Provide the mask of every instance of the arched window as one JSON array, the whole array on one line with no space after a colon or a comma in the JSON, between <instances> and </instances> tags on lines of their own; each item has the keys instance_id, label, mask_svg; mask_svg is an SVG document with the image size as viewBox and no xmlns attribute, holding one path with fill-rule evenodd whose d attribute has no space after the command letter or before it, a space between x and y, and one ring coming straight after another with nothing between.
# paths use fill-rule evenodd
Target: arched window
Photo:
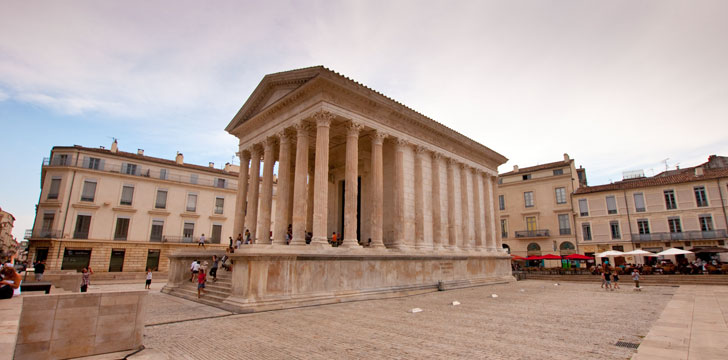
<instances>
[{"instance_id":1,"label":"arched window","mask_svg":"<svg viewBox=\"0 0 728 360\"><path fill-rule=\"evenodd\" d=\"M541 250L540 246L536 243L530 243L527 247L527 251L529 256L534 255L541 255Z\"/></svg>"},{"instance_id":2,"label":"arched window","mask_svg":"<svg viewBox=\"0 0 728 360\"><path fill-rule=\"evenodd\" d=\"M568 241L565 241L560 244L559 248L561 255L567 255L575 253L575 247L573 243Z\"/></svg>"}]
</instances>

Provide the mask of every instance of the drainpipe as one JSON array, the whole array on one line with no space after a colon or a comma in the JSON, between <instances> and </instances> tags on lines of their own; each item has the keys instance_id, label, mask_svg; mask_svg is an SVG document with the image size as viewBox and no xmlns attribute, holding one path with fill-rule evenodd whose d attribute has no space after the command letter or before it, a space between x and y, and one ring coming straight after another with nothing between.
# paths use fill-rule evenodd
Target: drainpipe
<instances>
[{"instance_id":1,"label":"drainpipe","mask_svg":"<svg viewBox=\"0 0 728 360\"><path fill-rule=\"evenodd\" d=\"M626 190L623 189L623 194L625 202L627 213L628 222L628 226L630 238L630 242L632 242L633 248L634 251L634 243L632 239L632 230L630 214L629 207L627 200L626 194Z\"/></svg>"}]
</instances>

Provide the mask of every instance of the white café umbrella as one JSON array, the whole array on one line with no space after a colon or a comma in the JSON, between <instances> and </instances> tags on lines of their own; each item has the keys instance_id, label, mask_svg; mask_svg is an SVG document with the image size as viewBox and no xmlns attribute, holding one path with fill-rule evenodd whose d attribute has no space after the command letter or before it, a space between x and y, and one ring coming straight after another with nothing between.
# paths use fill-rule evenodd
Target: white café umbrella
<instances>
[{"instance_id":1,"label":"white caf\u00e9 umbrella","mask_svg":"<svg viewBox=\"0 0 728 360\"><path fill-rule=\"evenodd\" d=\"M604 252L596 254L597 257L604 257L619 256L623 256L625 253L615 250L609 250Z\"/></svg>"},{"instance_id":2,"label":"white caf\u00e9 umbrella","mask_svg":"<svg viewBox=\"0 0 728 360\"><path fill-rule=\"evenodd\" d=\"M678 255L693 254L693 252L691 251L680 249L674 248L670 248L670 249L660 252L655 255L660 256L671 256Z\"/></svg>"},{"instance_id":3,"label":"white caf\u00e9 umbrella","mask_svg":"<svg viewBox=\"0 0 728 360\"><path fill-rule=\"evenodd\" d=\"M626 252L623 254L626 255L641 256L642 258L641 259L644 264L644 258L645 256L652 257L656 257L657 255L651 252L646 251L641 249L637 249L632 251Z\"/></svg>"}]
</instances>

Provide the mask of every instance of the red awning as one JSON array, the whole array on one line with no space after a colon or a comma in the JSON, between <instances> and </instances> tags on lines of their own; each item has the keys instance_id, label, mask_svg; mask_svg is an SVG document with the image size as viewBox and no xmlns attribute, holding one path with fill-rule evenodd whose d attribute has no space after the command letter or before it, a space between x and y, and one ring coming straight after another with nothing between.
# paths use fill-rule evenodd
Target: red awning
<instances>
[{"instance_id":1,"label":"red awning","mask_svg":"<svg viewBox=\"0 0 728 360\"><path fill-rule=\"evenodd\" d=\"M595 259L592 257L579 254L572 254L567 256L566 255L565 259L572 260L590 260Z\"/></svg>"},{"instance_id":2,"label":"red awning","mask_svg":"<svg viewBox=\"0 0 728 360\"><path fill-rule=\"evenodd\" d=\"M520 261L521 260L526 260L526 258L519 256L515 255L511 255L511 259L514 260Z\"/></svg>"},{"instance_id":3,"label":"red awning","mask_svg":"<svg viewBox=\"0 0 728 360\"><path fill-rule=\"evenodd\" d=\"M537 256L533 255L535 256L530 256L524 259L527 260L543 260L543 256Z\"/></svg>"},{"instance_id":4,"label":"red awning","mask_svg":"<svg viewBox=\"0 0 728 360\"><path fill-rule=\"evenodd\" d=\"M561 260L561 256L557 255L550 254L546 254L546 255L541 256L541 259L546 260Z\"/></svg>"}]
</instances>

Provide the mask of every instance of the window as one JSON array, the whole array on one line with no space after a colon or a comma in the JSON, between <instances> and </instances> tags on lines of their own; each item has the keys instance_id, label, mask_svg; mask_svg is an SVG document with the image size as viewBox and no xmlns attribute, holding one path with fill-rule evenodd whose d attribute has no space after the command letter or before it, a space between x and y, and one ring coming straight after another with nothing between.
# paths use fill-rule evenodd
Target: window
<instances>
[{"instance_id":1,"label":"window","mask_svg":"<svg viewBox=\"0 0 728 360\"><path fill-rule=\"evenodd\" d=\"M101 159L92 157L87 157L85 167L89 169L92 169L97 170L101 169Z\"/></svg>"},{"instance_id":2,"label":"window","mask_svg":"<svg viewBox=\"0 0 728 360\"><path fill-rule=\"evenodd\" d=\"M608 214L617 214L617 211L616 200L614 196L607 196L606 199Z\"/></svg>"},{"instance_id":3,"label":"window","mask_svg":"<svg viewBox=\"0 0 728 360\"><path fill-rule=\"evenodd\" d=\"M163 180L166 180L167 178L167 169L160 169L160 174L159 178Z\"/></svg>"},{"instance_id":4,"label":"window","mask_svg":"<svg viewBox=\"0 0 728 360\"><path fill-rule=\"evenodd\" d=\"M120 203L122 205L131 205L132 203L133 197L134 187L130 185L124 185L122 188L122 193Z\"/></svg>"},{"instance_id":5,"label":"window","mask_svg":"<svg viewBox=\"0 0 728 360\"><path fill-rule=\"evenodd\" d=\"M192 222L186 222L184 223L183 232L183 241L187 242L191 242L193 237L195 224Z\"/></svg>"},{"instance_id":6,"label":"window","mask_svg":"<svg viewBox=\"0 0 728 360\"><path fill-rule=\"evenodd\" d=\"M91 215L84 215L78 214L77 219L76 226L74 232L74 239L88 239L91 219Z\"/></svg>"},{"instance_id":7,"label":"window","mask_svg":"<svg viewBox=\"0 0 728 360\"><path fill-rule=\"evenodd\" d=\"M222 226L221 224L213 224L211 233L210 242L210 243L215 244L219 244L221 240Z\"/></svg>"},{"instance_id":8,"label":"window","mask_svg":"<svg viewBox=\"0 0 728 360\"><path fill-rule=\"evenodd\" d=\"M666 190L665 189L664 194L666 205L666 209L670 210L673 209L677 209L676 201L675 196L674 190Z\"/></svg>"},{"instance_id":9,"label":"window","mask_svg":"<svg viewBox=\"0 0 728 360\"><path fill-rule=\"evenodd\" d=\"M198 182L198 175L196 174L191 174L190 177L190 183L195 184L199 183Z\"/></svg>"},{"instance_id":10,"label":"window","mask_svg":"<svg viewBox=\"0 0 728 360\"><path fill-rule=\"evenodd\" d=\"M503 179L499 177L497 182L499 185L503 183Z\"/></svg>"},{"instance_id":11,"label":"window","mask_svg":"<svg viewBox=\"0 0 728 360\"><path fill-rule=\"evenodd\" d=\"M537 229L536 217L526 217L527 232L528 231L536 231Z\"/></svg>"},{"instance_id":12,"label":"window","mask_svg":"<svg viewBox=\"0 0 728 360\"><path fill-rule=\"evenodd\" d=\"M84 201L93 202L95 197L96 183L95 181L91 180L85 180L84 183L82 191L81 200L82 201Z\"/></svg>"},{"instance_id":13,"label":"window","mask_svg":"<svg viewBox=\"0 0 728 360\"><path fill-rule=\"evenodd\" d=\"M522 180L530 180L531 178L531 174L526 174L522 176Z\"/></svg>"},{"instance_id":14,"label":"window","mask_svg":"<svg viewBox=\"0 0 728 360\"><path fill-rule=\"evenodd\" d=\"M568 214L559 214L558 217L560 233L560 235L570 235L571 233L570 225L569 216Z\"/></svg>"},{"instance_id":15,"label":"window","mask_svg":"<svg viewBox=\"0 0 728 360\"><path fill-rule=\"evenodd\" d=\"M58 199L59 191L60 190L61 178L52 178L51 181L50 188L48 194L47 199Z\"/></svg>"},{"instance_id":16,"label":"window","mask_svg":"<svg viewBox=\"0 0 728 360\"><path fill-rule=\"evenodd\" d=\"M704 186L696 186L698 187L694 187L694 191L696 199L697 206L700 207L707 207L708 203L705 188Z\"/></svg>"},{"instance_id":17,"label":"window","mask_svg":"<svg viewBox=\"0 0 728 360\"><path fill-rule=\"evenodd\" d=\"M216 187L221 188L225 188L226 186L226 179L218 178L216 180Z\"/></svg>"},{"instance_id":18,"label":"window","mask_svg":"<svg viewBox=\"0 0 728 360\"><path fill-rule=\"evenodd\" d=\"M508 230L507 219L501 219L500 224L501 222L501 235L503 239L507 238L508 236Z\"/></svg>"},{"instance_id":19,"label":"window","mask_svg":"<svg viewBox=\"0 0 728 360\"><path fill-rule=\"evenodd\" d=\"M634 196L635 208L636 212L645 212L646 210L644 197L643 193L635 193Z\"/></svg>"},{"instance_id":20,"label":"window","mask_svg":"<svg viewBox=\"0 0 728 360\"><path fill-rule=\"evenodd\" d=\"M138 173L138 166L135 164L126 163L123 167L123 172L124 174L133 175L137 175Z\"/></svg>"},{"instance_id":21,"label":"window","mask_svg":"<svg viewBox=\"0 0 728 360\"><path fill-rule=\"evenodd\" d=\"M150 238L150 241L155 242L161 242L162 240L164 224L164 220L153 220L152 223Z\"/></svg>"},{"instance_id":22,"label":"window","mask_svg":"<svg viewBox=\"0 0 728 360\"><path fill-rule=\"evenodd\" d=\"M554 170L553 171L553 175L555 176L559 175L563 175L563 169L556 169Z\"/></svg>"},{"instance_id":23,"label":"window","mask_svg":"<svg viewBox=\"0 0 728 360\"><path fill-rule=\"evenodd\" d=\"M638 219L637 222L639 234L650 234L650 230L649 223L647 219Z\"/></svg>"},{"instance_id":24,"label":"window","mask_svg":"<svg viewBox=\"0 0 728 360\"><path fill-rule=\"evenodd\" d=\"M524 192L525 207L533 207L534 205L533 191L530 192Z\"/></svg>"},{"instance_id":25,"label":"window","mask_svg":"<svg viewBox=\"0 0 728 360\"><path fill-rule=\"evenodd\" d=\"M586 241L592 240L591 228L589 223L586 223L582 224L582 232L583 240Z\"/></svg>"},{"instance_id":26,"label":"window","mask_svg":"<svg viewBox=\"0 0 728 360\"><path fill-rule=\"evenodd\" d=\"M585 199L580 199L579 202L579 206L580 216L589 216L587 200Z\"/></svg>"},{"instance_id":27,"label":"window","mask_svg":"<svg viewBox=\"0 0 728 360\"><path fill-rule=\"evenodd\" d=\"M186 211L191 212L195 212L196 210L197 196L196 194L188 194L187 204L186 209Z\"/></svg>"},{"instance_id":28,"label":"window","mask_svg":"<svg viewBox=\"0 0 728 360\"><path fill-rule=\"evenodd\" d=\"M504 195L499 195L499 210L505 210L505 202Z\"/></svg>"},{"instance_id":29,"label":"window","mask_svg":"<svg viewBox=\"0 0 728 360\"><path fill-rule=\"evenodd\" d=\"M621 234L618 221L611 221L610 224L611 235L612 239L621 239Z\"/></svg>"},{"instance_id":30,"label":"window","mask_svg":"<svg viewBox=\"0 0 728 360\"><path fill-rule=\"evenodd\" d=\"M224 197L216 197L215 202L214 213L217 214L223 214L224 206Z\"/></svg>"},{"instance_id":31,"label":"window","mask_svg":"<svg viewBox=\"0 0 728 360\"><path fill-rule=\"evenodd\" d=\"M560 187L555 189L556 201L557 204L565 204L566 202L566 194L565 189L564 187Z\"/></svg>"},{"instance_id":32,"label":"window","mask_svg":"<svg viewBox=\"0 0 728 360\"><path fill-rule=\"evenodd\" d=\"M670 232L673 233L678 233L682 232L680 218L676 217L672 217L674 218L668 218L668 223Z\"/></svg>"},{"instance_id":33,"label":"window","mask_svg":"<svg viewBox=\"0 0 728 360\"><path fill-rule=\"evenodd\" d=\"M69 158L67 154L58 154L53 157L52 165L61 166L66 166L70 165L70 163Z\"/></svg>"},{"instance_id":34,"label":"window","mask_svg":"<svg viewBox=\"0 0 728 360\"><path fill-rule=\"evenodd\" d=\"M155 204L155 208L160 209L164 209L166 208L167 194L167 190L157 190L157 192Z\"/></svg>"},{"instance_id":35,"label":"window","mask_svg":"<svg viewBox=\"0 0 728 360\"><path fill-rule=\"evenodd\" d=\"M713 231L713 227L712 216L710 215L700 215L699 218L700 225L701 227L701 231Z\"/></svg>"},{"instance_id":36,"label":"window","mask_svg":"<svg viewBox=\"0 0 728 360\"><path fill-rule=\"evenodd\" d=\"M55 215L55 212L50 211L52 212L45 212L43 216L43 220L42 225L40 237L49 237L52 229Z\"/></svg>"},{"instance_id":37,"label":"window","mask_svg":"<svg viewBox=\"0 0 728 360\"><path fill-rule=\"evenodd\" d=\"M127 240L128 232L129 225L130 219L125 217L118 217L117 219L116 226L114 234L114 240Z\"/></svg>"}]
</instances>

